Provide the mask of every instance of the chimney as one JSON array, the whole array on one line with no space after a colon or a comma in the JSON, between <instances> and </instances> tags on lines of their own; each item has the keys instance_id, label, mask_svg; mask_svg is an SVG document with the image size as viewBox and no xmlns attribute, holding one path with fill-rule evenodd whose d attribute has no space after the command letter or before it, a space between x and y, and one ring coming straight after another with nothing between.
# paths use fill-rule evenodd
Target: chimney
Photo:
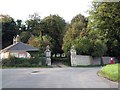
<instances>
[{"instance_id":1,"label":"chimney","mask_svg":"<svg viewBox=\"0 0 120 90\"><path fill-rule=\"evenodd\" d=\"M13 38L13 44L18 43L16 42L20 42L20 38L18 34L17 36Z\"/></svg>"},{"instance_id":2,"label":"chimney","mask_svg":"<svg viewBox=\"0 0 120 90\"><path fill-rule=\"evenodd\" d=\"M16 42L16 38L14 36L13 40L13 44L17 43Z\"/></svg>"},{"instance_id":3,"label":"chimney","mask_svg":"<svg viewBox=\"0 0 120 90\"><path fill-rule=\"evenodd\" d=\"M16 37L16 43L19 42L20 42L20 38L18 34Z\"/></svg>"}]
</instances>

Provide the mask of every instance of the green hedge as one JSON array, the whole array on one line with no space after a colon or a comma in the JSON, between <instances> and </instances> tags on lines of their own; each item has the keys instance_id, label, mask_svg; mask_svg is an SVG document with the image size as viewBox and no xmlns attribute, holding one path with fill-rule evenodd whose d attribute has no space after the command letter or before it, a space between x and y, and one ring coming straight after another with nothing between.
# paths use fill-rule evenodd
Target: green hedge
<instances>
[{"instance_id":1,"label":"green hedge","mask_svg":"<svg viewBox=\"0 0 120 90\"><path fill-rule=\"evenodd\" d=\"M46 58L44 57L37 57L28 59L24 58L20 58L12 57L8 59L4 59L2 62L2 66L15 67L28 67L41 66L46 66L46 62L45 64L46 60ZM41 63L41 64L40 65L40 63Z\"/></svg>"}]
</instances>

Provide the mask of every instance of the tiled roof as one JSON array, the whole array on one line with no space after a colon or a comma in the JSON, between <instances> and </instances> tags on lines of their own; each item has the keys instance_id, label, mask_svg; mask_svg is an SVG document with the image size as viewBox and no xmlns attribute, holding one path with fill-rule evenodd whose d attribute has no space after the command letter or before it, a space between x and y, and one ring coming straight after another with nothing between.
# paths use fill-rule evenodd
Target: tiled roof
<instances>
[{"instance_id":1,"label":"tiled roof","mask_svg":"<svg viewBox=\"0 0 120 90\"><path fill-rule=\"evenodd\" d=\"M2 50L3 52L6 51L22 51L20 50L27 51L38 51L39 49L29 45L21 42L17 42L17 43L11 45Z\"/></svg>"}]
</instances>

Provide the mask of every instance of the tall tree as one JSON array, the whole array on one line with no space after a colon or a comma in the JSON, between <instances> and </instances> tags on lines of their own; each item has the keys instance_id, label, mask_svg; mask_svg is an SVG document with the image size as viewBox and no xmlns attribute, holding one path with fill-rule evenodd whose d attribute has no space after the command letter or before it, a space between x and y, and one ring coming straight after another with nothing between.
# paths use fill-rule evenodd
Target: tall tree
<instances>
[{"instance_id":1,"label":"tall tree","mask_svg":"<svg viewBox=\"0 0 120 90\"><path fill-rule=\"evenodd\" d=\"M70 25L68 25L67 29L68 29L65 34L63 40L63 48L66 53L69 49L70 49L73 44L74 40L80 36L83 37L81 36L86 36L87 34L87 28L86 30L87 26L87 20L83 15L79 14L75 16L71 21Z\"/></svg>"},{"instance_id":2,"label":"tall tree","mask_svg":"<svg viewBox=\"0 0 120 90\"><path fill-rule=\"evenodd\" d=\"M120 49L120 25L119 27L120 23L120 2L110 2L104 3L106 2L102 3L104 2L100 3L93 3L92 7L93 6L92 10L90 10L90 15L89 20L90 18L89 22L89 26L91 29L98 30L104 37L105 38L109 41L106 42L108 48L107 53L108 55L113 56L120 56L120 51L119 53Z\"/></svg>"},{"instance_id":3,"label":"tall tree","mask_svg":"<svg viewBox=\"0 0 120 90\"><path fill-rule=\"evenodd\" d=\"M1 18L0 23L2 23L2 48L4 48L13 43L13 38L16 34L17 36L16 24L13 18L8 15L0 15Z\"/></svg>"},{"instance_id":4,"label":"tall tree","mask_svg":"<svg viewBox=\"0 0 120 90\"><path fill-rule=\"evenodd\" d=\"M62 49L63 35L65 29L66 23L64 19L58 15L51 15L46 17L41 21L42 27L42 28L44 31L43 32L48 35L54 39L54 44L53 47L54 45L53 52L56 53L62 53L63 52Z\"/></svg>"},{"instance_id":5,"label":"tall tree","mask_svg":"<svg viewBox=\"0 0 120 90\"><path fill-rule=\"evenodd\" d=\"M41 20L39 14L37 13L32 14L34 15L29 15L29 19L26 21L27 31L29 31L32 35L39 36L41 33L41 28L40 24Z\"/></svg>"}]
</instances>

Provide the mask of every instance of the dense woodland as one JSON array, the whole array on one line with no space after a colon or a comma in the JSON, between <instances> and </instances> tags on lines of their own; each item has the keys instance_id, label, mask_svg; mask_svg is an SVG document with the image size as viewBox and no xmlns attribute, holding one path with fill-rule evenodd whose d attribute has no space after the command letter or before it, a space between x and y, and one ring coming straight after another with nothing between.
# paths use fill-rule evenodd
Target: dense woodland
<instances>
[{"instance_id":1,"label":"dense woodland","mask_svg":"<svg viewBox=\"0 0 120 90\"><path fill-rule=\"evenodd\" d=\"M13 37L17 35L17 34L20 35L20 38L22 42L27 43L38 48L42 51L44 51L46 46L49 45L51 46L52 53L56 54L57 53L63 53L63 52L67 53L74 44L78 54L96 56L104 56L102 55L110 56L114 56L118 58L119 58L120 54L120 2L112 3L114 2L109 3L105 3L101 2L103 3L92 3L92 7L88 10L90 16L86 17L81 14L79 14L74 17L73 18L70 23L67 23L63 18L58 15L50 15L42 19L38 13L34 13L34 14L29 16L29 19L25 21L25 23L24 24L22 20L17 19L15 22L14 18L8 15L0 15L3 18L0 21L2 24L2 48L4 48L13 43Z\"/></svg>"}]
</instances>

